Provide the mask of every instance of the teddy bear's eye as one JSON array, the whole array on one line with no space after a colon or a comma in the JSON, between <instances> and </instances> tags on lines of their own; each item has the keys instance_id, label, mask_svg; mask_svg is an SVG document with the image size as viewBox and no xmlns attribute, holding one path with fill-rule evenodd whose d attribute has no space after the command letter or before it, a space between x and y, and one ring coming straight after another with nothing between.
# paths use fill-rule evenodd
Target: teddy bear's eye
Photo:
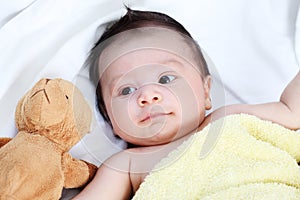
<instances>
[{"instance_id":1,"label":"teddy bear's eye","mask_svg":"<svg viewBox=\"0 0 300 200\"><path fill-rule=\"evenodd\" d=\"M68 99L70 98L66 95L65 94L66 99Z\"/></svg>"}]
</instances>

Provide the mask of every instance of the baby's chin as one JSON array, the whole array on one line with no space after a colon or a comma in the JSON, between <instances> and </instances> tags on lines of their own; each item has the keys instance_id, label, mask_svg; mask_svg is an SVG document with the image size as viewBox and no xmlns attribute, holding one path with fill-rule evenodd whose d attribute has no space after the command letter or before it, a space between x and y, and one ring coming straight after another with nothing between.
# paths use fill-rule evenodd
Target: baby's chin
<instances>
[{"instance_id":1,"label":"baby's chin","mask_svg":"<svg viewBox=\"0 0 300 200\"><path fill-rule=\"evenodd\" d=\"M187 123L186 126L179 126L181 125L175 123L171 123L159 122L151 124L150 126L138 127L137 128L134 133L132 132L131 131L130 135L123 132L120 134L118 134L123 140L131 144L133 144L133 146L144 146L142 147L151 146L164 145L178 140L179 139L185 138L190 135L194 133L198 130L199 126L199 122L198 122L192 121L194 122Z\"/></svg>"},{"instance_id":2,"label":"baby's chin","mask_svg":"<svg viewBox=\"0 0 300 200\"><path fill-rule=\"evenodd\" d=\"M147 134L143 134L143 136L140 136L140 135L136 137L132 136L131 137L123 138L123 139L131 144L138 146L153 146L166 144L171 142L177 139L177 131L171 131L173 132L168 131L168 132L161 131L156 133L150 132L147 137ZM149 130L148 128L147 133Z\"/></svg>"},{"instance_id":3,"label":"baby's chin","mask_svg":"<svg viewBox=\"0 0 300 200\"><path fill-rule=\"evenodd\" d=\"M172 123L172 122L165 120L160 119L162 118L155 118L150 123L150 121L141 125L137 125L125 127L124 126L122 130L120 126L116 129L114 129L114 131L117 135L128 143L140 146L148 146L159 145L167 143L173 141L176 137L179 127L176 123Z\"/></svg>"}]
</instances>

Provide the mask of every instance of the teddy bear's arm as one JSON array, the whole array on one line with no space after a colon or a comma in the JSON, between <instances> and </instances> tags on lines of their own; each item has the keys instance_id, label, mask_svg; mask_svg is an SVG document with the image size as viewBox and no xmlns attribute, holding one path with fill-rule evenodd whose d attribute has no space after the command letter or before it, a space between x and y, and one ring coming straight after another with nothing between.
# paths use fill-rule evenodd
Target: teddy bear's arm
<instances>
[{"instance_id":1,"label":"teddy bear's arm","mask_svg":"<svg viewBox=\"0 0 300 200\"><path fill-rule=\"evenodd\" d=\"M6 144L13 139L11 138L0 138L0 147L4 146Z\"/></svg>"},{"instance_id":2,"label":"teddy bear's arm","mask_svg":"<svg viewBox=\"0 0 300 200\"><path fill-rule=\"evenodd\" d=\"M90 163L80 160L73 158L72 157L69 153L65 153L63 156L63 167L65 179L64 183L64 187L67 188L74 188L81 187L87 184L94 176L98 168L94 165Z\"/></svg>"}]
</instances>

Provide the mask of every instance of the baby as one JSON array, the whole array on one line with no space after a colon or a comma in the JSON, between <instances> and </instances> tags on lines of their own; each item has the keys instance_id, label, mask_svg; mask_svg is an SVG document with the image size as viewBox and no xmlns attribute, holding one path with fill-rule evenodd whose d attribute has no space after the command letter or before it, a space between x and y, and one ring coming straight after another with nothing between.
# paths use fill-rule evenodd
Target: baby
<instances>
[{"instance_id":1,"label":"baby","mask_svg":"<svg viewBox=\"0 0 300 200\"><path fill-rule=\"evenodd\" d=\"M300 73L289 83L282 94L279 102L256 105L245 105L239 104L227 106L219 109L206 116L205 112L212 107L210 96L211 77L200 48L183 26L179 23L165 14L153 12L128 10L127 14L107 29L93 48L88 60L91 67L90 74L92 79L97 87L97 95L98 107L105 120L112 126L115 135L128 142L129 148L112 156L101 165L94 179L75 199L130 199L138 189L140 185L157 162L193 134L202 129L210 122L226 115L238 113L244 113L251 114L263 119L272 121L291 129L300 129L300 108L299 104L300 94Z\"/></svg>"}]
</instances>

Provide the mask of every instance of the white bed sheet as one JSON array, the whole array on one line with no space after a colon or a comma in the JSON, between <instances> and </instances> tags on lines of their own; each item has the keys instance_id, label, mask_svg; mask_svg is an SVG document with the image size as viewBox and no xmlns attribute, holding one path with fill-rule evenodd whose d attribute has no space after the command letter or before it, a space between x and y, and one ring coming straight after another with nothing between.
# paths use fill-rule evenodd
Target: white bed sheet
<instances>
[{"instance_id":1,"label":"white bed sheet","mask_svg":"<svg viewBox=\"0 0 300 200\"><path fill-rule=\"evenodd\" d=\"M188 29L213 61L216 66L210 66L214 77L212 99L215 108L225 104L238 103L260 103L270 101L276 101L286 85L299 70L300 50L300 33L299 0L250 0L246 1L232 0L191 0L187 1L175 0L134 0L128 1L92 0L61 0L57 1L49 0L14 0L8 1L0 0L0 129L0 137L8 136L13 137L17 132L14 125L14 110L18 100L36 81L43 77L53 78L58 77L72 81L81 89L94 110L95 118L92 132L71 150L72 156L92 162L98 165L110 155L124 148L125 143L114 138L110 129L106 126L94 106L94 89L88 81L87 71L81 68L89 50L102 32L107 22L119 18L125 11L123 3L133 8L165 12L179 21ZM64 196L70 196L65 191Z\"/></svg>"}]
</instances>

